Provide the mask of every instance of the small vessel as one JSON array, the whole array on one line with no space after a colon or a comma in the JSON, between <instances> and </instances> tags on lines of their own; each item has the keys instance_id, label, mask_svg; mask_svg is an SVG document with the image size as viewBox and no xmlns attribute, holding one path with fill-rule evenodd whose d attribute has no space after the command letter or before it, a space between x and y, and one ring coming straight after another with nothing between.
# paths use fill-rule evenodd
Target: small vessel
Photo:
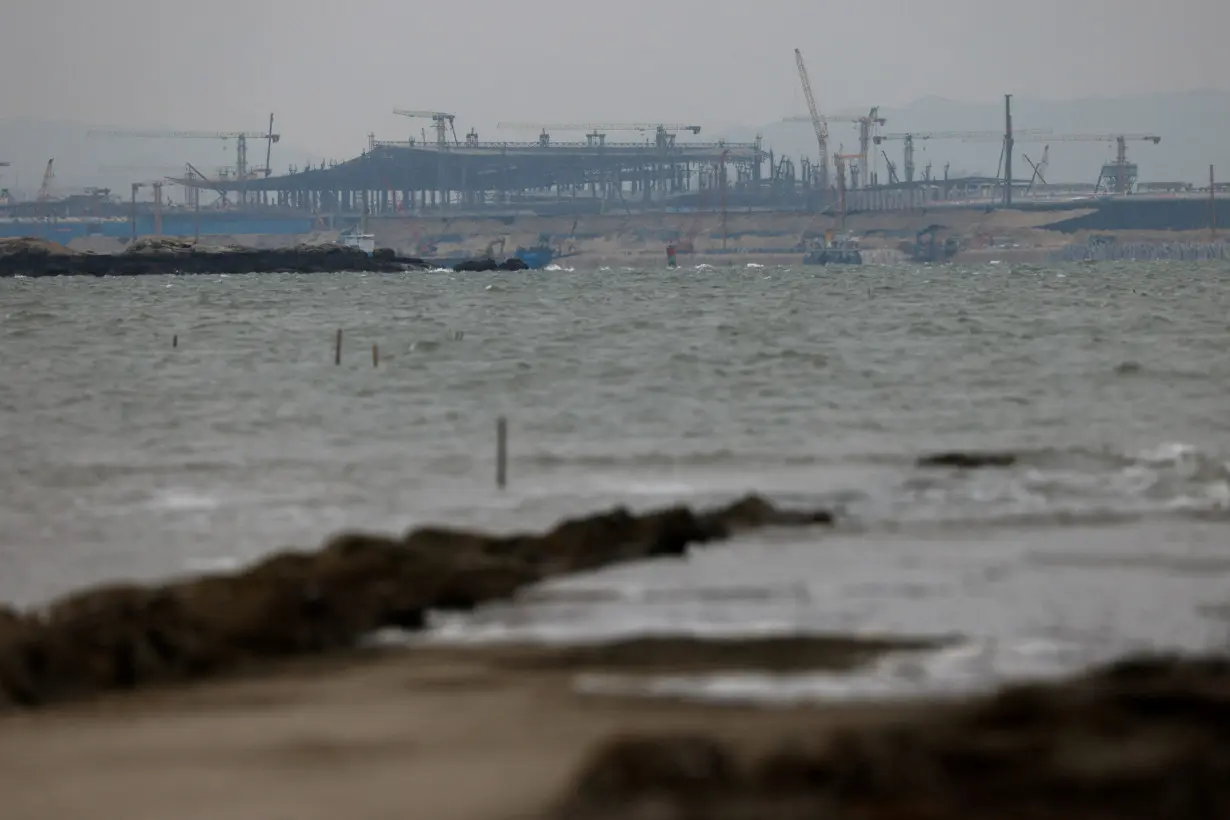
<instances>
[{"instance_id":1,"label":"small vessel","mask_svg":"<svg viewBox=\"0 0 1230 820\"><path fill-rule=\"evenodd\" d=\"M346 247L358 248L367 254L372 255L375 250L375 238L373 234L355 231L341 234L340 240L341 244Z\"/></svg>"},{"instance_id":2,"label":"small vessel","mask_svg":"<svg viewBox=\"0 0 1230 820\"><path fill-rule=\"evenodd\" d=\"M534 270L542 270L551 264L557 257L556 251L543 241L530 247L517 247L511 255L525 262L528 268Z\"/></svg>"},{"instance_id":3,"label":"small vessel","mask_svg":"<svg viewBox=\"0 0 1230 820\"><path fill-rule=\"evenodd\" d=\"M828 231L823 242L813 244L807 251L803 259L803 265L828 265L832 264L849 265L861 265L863 261L859 239L848 233L836 237L832 231Z\"/></svg>"}]
</instances>

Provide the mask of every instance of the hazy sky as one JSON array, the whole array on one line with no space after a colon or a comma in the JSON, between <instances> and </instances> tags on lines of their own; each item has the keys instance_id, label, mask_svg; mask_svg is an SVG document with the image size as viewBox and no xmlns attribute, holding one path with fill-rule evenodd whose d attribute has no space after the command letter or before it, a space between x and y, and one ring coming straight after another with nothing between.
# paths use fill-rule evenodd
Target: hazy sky
<instances>
[{"instance_id":1,"label":"hazy sky","mask_svg":"<svg viewBox=\"0 0 1230 820\"><path fill-rule=\"evenodd\" d=\"M766 123L805 109L793 61L793 47L802 48L822 107L830 110L900 105L930 93L962 100L992 100L1004 93L1060 98L1230 87L1230 2L1223 0L847 0L840 2L765 0L502 0L355 0L8 0L0 33L0 117L23 116L136 126L260 130L272 110L287 142L340 159L362 148L368 132L398 140L425 124L390 115L394 106L456 112L459 130L475 125L484 139L505 136L492 130L499 121L679 121L711 126Z\"/></svg>"}]
</instances>

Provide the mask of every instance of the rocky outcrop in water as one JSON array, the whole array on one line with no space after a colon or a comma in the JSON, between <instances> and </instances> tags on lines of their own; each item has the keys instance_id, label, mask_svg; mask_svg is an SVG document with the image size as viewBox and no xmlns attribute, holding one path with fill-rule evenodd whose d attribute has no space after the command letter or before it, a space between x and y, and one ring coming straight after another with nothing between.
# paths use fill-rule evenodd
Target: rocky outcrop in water
<instances>
[{"instance_id":1,"label":"rocky outcrop in water","mask_svg":"<svg viewBox=\"0 0 1230 820\"><path fill-rule=\"evenodd\" d=\"M141 240L120 254L79 253L55 244L29 239L0 241L0 277L95 276L117 276L273 273L392 272L427 268L421 259L399 258L389 253L367 254L358 249L337 245L319 245L267 250L247 248L206 248L175 240Z\"/></svg>"},{"instance_id":2,"label":"rocky outcrop in water","mask_svg":"<svg viewBox=\"0 0 1230 820\"><path fill-rule=\"evenodd\" d=\"M1018 461L1016 454L1004 452L951 451L926 455L917 459L916 466L924 468L938 468L949 467L963 469L974 469L1000 467L1010 467Z\"/></svg>"},{"instance_id":3,"label":"rocky outcrop in water","mask_svg":"<svg viewBox=\"0 0 1230 820\"><path fill-rule=\"evenodd\" d=\"M631 817L670 820L964 820L969 818L1075 820L1199 820L1230 816L1230 659L1143 658L1123 661L1059 684L1011 687L994 696L961 704L930 706L914 718L831 731L801 729L769 751L742 748L736 743L699 735L616 738L596 751L552 816L556 820L626 820Z\"/></svg>"},{"instance_id":4,"label":"rocky outcrop in water","mask_svg":"<svg viewBox=\"0 0 1230 820\"><path fill-rule=\"evenodd\" d=\"M193 679L258 661L349 648L371 631L386 627L421 628L430 610L467 610L485 602L506 599L527 585L549 577L597 568L622 561L684 554L691 545L722 539L745 529L767 526L804 526L832 522L828 512L788 512L752 495L724 508L697 512L681 506L635 516L625 509L564 521L545 534L499 536L436 527L422 528L400 538L354 533L338 535L316 552L281 551L237 573L204 576L155 585L117 584L88 589L26 614L0 608L0 706L33 707L111 690Z\"/></svg>"},{"instance_id":5,"label":"rocky outcrop in water","mask_svg":"<svg viewBox=\"0 0 1230 820\"><path fill-rule=\"evenodd\" d=\"M465 260L454 265L453 270L457 272L517 271L528 269L528 264L516 257L512 257L498 262L491 258L478 258Z\"/></svg>"}]
</instances>

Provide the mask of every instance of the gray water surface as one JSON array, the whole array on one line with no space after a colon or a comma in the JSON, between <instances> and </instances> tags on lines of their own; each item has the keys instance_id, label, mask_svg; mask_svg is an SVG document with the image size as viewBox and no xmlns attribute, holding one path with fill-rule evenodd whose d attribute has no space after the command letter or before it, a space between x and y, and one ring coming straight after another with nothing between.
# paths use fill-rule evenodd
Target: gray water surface
<instances>
[{"instance_id":1,"label":"gray water surface","mask_svg":"<svg viewBox=\"0 0 1230 820\"><path fill-rule=\"evenodd\" d=\"M590 636L638 631L871 630L943 634L1045 649L1048 658L1081 658L1134 646L1203 646L1225 640L1230 624L1215 614L1230 597L1230 265L1210 263L1062 267L766 268L564 271L518 273L0 280L0 600L29 604L102 579L152 577L244 562L285 545L311 546L342 527L399 531L428 521L495 528L534 527L622 502L641 508L680 501L712 502L755 489L785 503L833 505L845 513L842 533L761 534L679 563L636 566L549 586L515 603L440 625L441 636ZM1014 450L1022 459L1010 469L967 472L916 469L917 454L952 448ZM510 418L510 488L494 489L494 423L501 414ZM344 329L343 365L332 364L336 329Z\"/></svg>"}]
</instances>

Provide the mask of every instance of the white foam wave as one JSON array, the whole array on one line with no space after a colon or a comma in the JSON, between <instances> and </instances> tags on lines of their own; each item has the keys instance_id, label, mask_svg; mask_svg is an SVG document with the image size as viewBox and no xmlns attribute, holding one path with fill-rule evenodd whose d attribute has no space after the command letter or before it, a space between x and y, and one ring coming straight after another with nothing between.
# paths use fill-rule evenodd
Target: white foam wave
<instances>
[{"instance_id":1,"label":"white foam wave","mask_svg":"<svg viewBox=\"0 0 1230 820\"><path fill-rule=\"evenodd\" d=\"M970 642L935 650L892 653L863 668L843 673L811 673L776 675L740 670L715 674L642 677L606 674L583 674L574 679L574 687L582 693L626 696L667 697L711 702L774 705L871 699L954 696L986 691L1008 681L1045 680L1072 673L1091 661L1079 646L1042 640L1032 640L1003 644L992 641Z\"/></svg>"}]
</instances>

